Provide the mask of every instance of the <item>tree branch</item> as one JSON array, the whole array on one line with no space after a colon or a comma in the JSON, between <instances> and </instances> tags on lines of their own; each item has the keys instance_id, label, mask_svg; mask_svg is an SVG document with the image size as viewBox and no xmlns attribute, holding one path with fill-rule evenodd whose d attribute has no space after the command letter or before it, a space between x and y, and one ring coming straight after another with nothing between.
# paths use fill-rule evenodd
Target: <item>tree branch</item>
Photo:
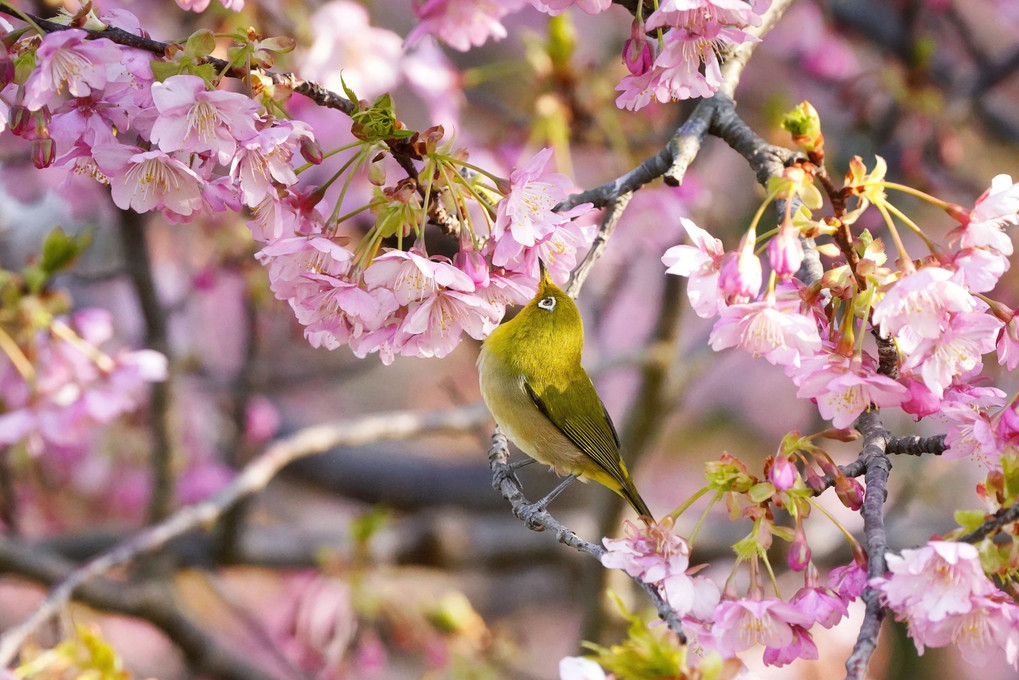
<instances>
[{"instance_id":1,"label":"tree branch","mask_svg":"<svg viewBox=\"0 0 1019 680\"><path fill-rule=\"evenodd\" d=\"M865 467L866 491L861 511L864 521L864 528L868 558L868 579L884 576L886 568L885 555L887 548L887 538L884 525L883 507L887 494L887 483L891 465L886 453L888 434L881 424L878 409L868 409L857 419L856 427L864 437L864 445L859 457ZM854 649L846 662L847 680L862 680L877 643L878 636L885 612L880 600L880 591L868 585L863 591L862 598L866 607L864 617Z\"/></svg>"},{"instance_id":2,"label":"tree branch","mask_svg":"<svg viewBox=\"0 0 1019 680\"><path fill-rule=\"evenodd\" d=\"M551 530L555 535L558 542L600 560L606 551L603 547L580 538L577 534L564 526L543 508L537 507L524 496L521 485L509 464L509 449L506 437L496 428L488 454L493 477L493 487L510 503L514 515L525 523L527 527L535 531ZM664 599L656 586L644 582L634 577L634 582L644 591L655 606L659 616L679 638L680 642L685 644L686 637L678 614Z\"/></svg>"},{"instance_id":3,"label":"tree branch","mask_svg":"<svg viewBox=\"0 0 1019 680\"><path fill-rule=\"evenodd\" d=\"M960 537L958 541L972 543L981 540L987 536L998 531L1005 526L1019 521L1019 503L1006 508L1002 508L991 515L992 519L988 520L978 528Z\"/></svg>"}]
</instances>

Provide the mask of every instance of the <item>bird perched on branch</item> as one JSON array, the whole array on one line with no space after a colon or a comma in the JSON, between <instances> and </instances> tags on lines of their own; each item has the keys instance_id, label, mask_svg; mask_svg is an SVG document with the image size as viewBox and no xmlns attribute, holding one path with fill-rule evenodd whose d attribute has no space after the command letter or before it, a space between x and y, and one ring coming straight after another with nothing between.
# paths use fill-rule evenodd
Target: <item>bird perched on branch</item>
<instances>
[{"instance_id":1,"label":"bird perched on branch","mask_svg":"<svg viewBox=\"0 0 1019 680\"><path fill-rule=\"evenodd\" d=\"M583 326L579 311L572 299L553 283L543 265L537 294L515 318L502 324L484 341L478 361L479 376L482 395L498 426L523 452L568 477L537 504L543 507L576 478L591 479L619 493L648 524L653 521L651 513L637 491L619 452L619 439L611 419L581 361Z\"/></svg>"}]
</instances>

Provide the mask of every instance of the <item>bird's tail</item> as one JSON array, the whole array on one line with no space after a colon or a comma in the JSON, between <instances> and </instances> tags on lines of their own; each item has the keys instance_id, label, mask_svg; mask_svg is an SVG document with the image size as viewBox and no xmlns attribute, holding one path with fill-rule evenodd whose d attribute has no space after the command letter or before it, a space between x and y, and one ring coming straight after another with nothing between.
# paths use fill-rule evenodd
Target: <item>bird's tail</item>
<instances>
[{"instance_id":1,"label":"bird's tail","mask_svg":"<svg viewBox=\"0 0 1019 680\"><path fill-rule=\"evenodd\" d=\"M633 509L637 512L641 519L646 525L650 525L655 522L652 514L638 492L631 478L624 468L624 476L623 483L618 491L627 501Z\"/></svg>"}]
</instances>

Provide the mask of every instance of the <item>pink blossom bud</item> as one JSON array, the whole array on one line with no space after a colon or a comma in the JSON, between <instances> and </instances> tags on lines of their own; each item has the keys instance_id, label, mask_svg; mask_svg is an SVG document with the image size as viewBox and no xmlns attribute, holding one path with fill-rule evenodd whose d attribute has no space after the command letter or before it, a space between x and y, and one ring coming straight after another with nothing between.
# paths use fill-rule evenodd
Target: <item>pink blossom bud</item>
<instances>
[{"instance_id":1,"label":"pink blossom bud","mask_svg":"<svg viewBox=\"0 0 1019 680\"><path fill-rule=\"evenodd\" d=\"M811 556L811 551L807 543L806 537L801 524L798 521L797 525L795 535L787 556L787 561L790 568L795 571L801 571L805 569L810 562Z\"/></svg>"},{"instance_id":2,"label":"pink blossom bud","mask_svg":"<svg viewBox=\"0 0 1019 680\"><path fill-rule=\"evenodd\" d=\"M316 140L306 136L302 136L299 145L301 155L306 161L314 165L319 165L323 162L324 156L322 148Z\"/></svg>"},{"instance_id":3,"label":"pink blossom bud","mask_svg":"<svg viewBox=\"0 0 1019 680\"><path fill-rule=\"evenodd\" d=\"M864 496L863 487L856 479L842 475L837 478L835 487L836 493L845 506L854 511L859 510L862 506Z\"/></svg>"},{"instance_id":4,"label":"pink blossom bud","mask_svg":"<svg viewBox=\"0 0 1019 680\"><path fill-rule=\"evenodd\" d=\"M636 76L644 75L650 69L654 59L650 42L647 38L646 29L643 22L635 19L631 26L631 37L624 44L622 55L623 61L630 73Z\"/></svg>"},{"instance_id":5,"label":"pink blossom bud","mask_svg":"<svg viewBox=\"0 0 1019 680\"><path fill-rule=\"evenodd\" d=\"M10 107L8 124L12 132L18 136L24 136L33 128L33 116L27 107L21 104L16 104Z\"/></svg>"},{"instance_id":6,"label":"pink blossom bud","mask_svg":"<svg viewBox=\"0 0 1019 680\"><path fill-rule=\"evenodd\" d=\"M795 465L784 455L777 455L774 460L769 471L769 481L780 491L787 491L793 487L798 477L798 473Z\"/></svg>"},{"instance_id":7,"label":"pink blossom bud","mask_svg":"<svg viewBox=\"0 0 1019 680\"><path fill-rule=\"evenodd\" d=\"M1016 409L1019 404L1014 400L1003 408L999 415L996 427L996 432L999 438L1008 443L1014 443L1019 440L1019 414Z\"/></svg>"},{"instance_id":8,"label":"pink blossom bud","mask_svg":"<svg viewBox=\"0 0 1019 680\"><path fill-rule=\"evenodd\" d=\"M489 266L483 255L478 251L471 249L462 249L454 256L453 263L454 265L469 276L477 288L486 288L489 284Z\"/></svg>"},{"instance_id":9,"label":"pink blossom bud","mask_svg":"<svg viewBox=\"0 0 1019 680\"><path fill-rule=\"evenodd\" d=\"M13 81L15 77L15 68L14 63L10 56L8 48L0 41L0 89Z\"/></svg>"},{"instance_id":10,"label":"pink blossom bud","mask_svg":"<svg viewBox=\"0 0 1019 680\"><path fill-rule=\"evenodd\" d=\"M769 262L772 268L780 278L785 279L795 275L799 269L804 257L804 250L797 230L790 221L783 221L776 236L769 242L768 249Z\"/></svg>"},{"instance_id":11,"label":"pink blossom bud","mask_svg":"<svg viewBox=\"0 0 1019 680\"><path fill-rule=\"evenodd\" d=\"M55 161L56 150L56 146L53 140L48 137L33 140L31 154L34 166L40 169L48 167Z\"/></svg>"},{"instance_id":12,"label":"pink blossom bud","mask_svg":"<svg viewBox=\"0 0 1019 680\"><path fill-rule=\"evenodd\" d=\"M720 270L719 287L730 300L737 299L748 300L756 298L760 290L763 279L762 267L759 259L754 253L755 233L752 229L743 239L737 253L727 253L723 258Z\"/></svg>"}]
</instances>

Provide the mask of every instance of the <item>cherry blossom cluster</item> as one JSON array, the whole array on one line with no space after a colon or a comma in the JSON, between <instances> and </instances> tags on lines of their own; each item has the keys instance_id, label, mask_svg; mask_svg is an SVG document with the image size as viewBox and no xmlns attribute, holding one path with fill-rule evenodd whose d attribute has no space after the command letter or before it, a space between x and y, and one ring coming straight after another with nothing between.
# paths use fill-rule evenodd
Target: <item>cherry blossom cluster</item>
<instances>
[{"instance_id":1,"label":"cherry blossom cluster","mask_svg":"<svg viewBox=\"0 0 1019 680\"><path fill-rule=\"evenodd\" d=\"M616 87L621 93L616 101L618 107L636 111L654 101L665 103L673 100L712 96L722 84L720 62L733 46L758 39L744 29L760 25L761 16L770 5L770 0L662 0L655 11L643 20L643 3L639 3L629 39L623 44L622 57L628 72ZM464 51L483 44L490 38L497 40L507 36L502 19L528 4L527 0L480 2L476 0L427 0L414 3L419 22L406 39L412 45L429 33L456 49ZM591 15L601 12L611 7L611 0L529 0L535 9L555 16L574 4Z\"/></svg>"},{"instance_id":2,"label":"cherry blossom cluster","mask_svg":"<svg viewBox=\"0 0 1019 680\"><path fill-rule=\"evenodd\" d=\"M20 41L13 48L36 64L22 82L9 82L12 131L32 141L36 163L68 169L68 184L84 176L109 185L115 205L140 212L159 211L172 221L188 221L202 214L251 209L255 216L249 223L254 238L264 244L257 258L267 267L274 294L291 305L309 340L316 347L350 346L359 357L377 351L387 365L396 355L445 357L466 335L482 339L499 323L506 305L528 300L536 285L539 258L557 281L564 282L592 237L591 229L572 222L591 208L587 204L562 213L554 210L573 186L566 177L548 170L552 149L541 151L504 180L466 163L466 153L453 150L438 126L419 135L402 127L386 94L369 103L347 90L357 109L352 116L353 142L338 150L353 154L321 188L298 186L299 172L322 163L325 156L307 123L277 116L273 88L261 88L261 104L249 95L216 87L220 81L198 62L214 45L208 35L196 33L177 54L177 61L153 61L150 54L102 39L88 40L85 31L74 28ZM459 253L452 259L428 255L424 245L424 225L439 220L442 213L447 232L459 234ZM419 179L410 176L387 185L387 165L396 146L424 163ZM352 244L344 221L363 212L376 220L361 243ZM138 32L137 22L124 12L102 17L109 24ZM367 204L352 206L348 190L355 180L372 194ZM250 53L283 47L283 42L255 38ZM331 184L342 178L343 192L326 197Z\"/></svg>"},{"instance_id":3,"label":"cherry blossom cluster","mask_svg":"<svg viewBox=\"0 0 1019 680\"><path fill-rule=\"evenodd\" d=\"M0 418L0 445L25 444L30 454L37 456L52 450L75 451L86 445L92 430L138 408L146 397L148 384L166 379L167 363L163 355L153 350L119 350L111 353L102 349L113 337L112 315L106 310L91 308L80 310L69 316L58 316L48 319L46 326L32 332L23 325L20 341L10 334L11 324L0 328L3 350L0 354L0 402L4 405Z\"/></svg>"},{"instance_id":4,"label":"cherry blossom cluster","mask_svg":"<svg viewBox=\"0 0 1019 680\"><path fill-rule=\"evenodd\" d=\"M918 652L922 654L926 647L956 646L967 661L982 666L1002 652L1013 667L1019 667L1019 606L986 576L976 547L967 543L932 541L920 548L887 555L888 575L873 582L881 593L885 603L895 614L897 619L907 622L909 635L913 638Z\"/></svg>"},{"instance_id":5,"label":"cherry blossom cluster","mask_svg":"<svg viewBox=\"0 0 1019 680\"><path fill-rule=\"evenodd\" d=\"M454 349L465 334L480 340L499 324L507 305L526 302L536 288L541 259L555 281L564 282L577 262L577 251L589 245L594 233L571 220L591 210L589 203L561 213L553 209L568 196L569 179L547 169L552 150L544 149L511 174L504 197L473 222L466 201L482 193L498 197L498 188L473 183L450 166L450 156L438 152L422 174L453 172L444 187L429 186L426 197L434 190L449 198L460 219L460 250L453 259L426 254L422 231L426 208L412 180L403 180L395 187L379 190L371 208L378 219L355 251L335 239L335 227L314 206L315 198L292 197L259 207L252 231L267 244L256 256L266 266L275 296L290 303L312 346L334 348L347 344L358 357L375 351L389 365L395 356L442 357ZM376 255L377 242L384 237L415 236L415 244L408 250L394 248Z\"/></svg>"},{"instance_id":6,"label":"cherry blossom cluster","mask_svg":"<svg viewBox=\"0 0 1019 680\"><path fill-rule=\"evenodd\" d=\"M843 192L863 197L856 214L843 217L846 227L871 203L889 217L890 234L899 251L898 270L889 269L882 242L864 231L851 245L856 263L833 266L818 283L808 287L793 277L804 257L800 237L834 235L831 224L811 218L807 208L786 217L764 247L771 272L764 286L764 266L756 250L762 243L752 225L735 250L726 252L719 240L689 220L682 221L692 244L672 247L662 257L669 273L689 277L688 296L694 311L703 318L716 318L709 342L716 351L736 346L781 367L798 389L797 396L811 399L836 428L848 428L868 406L897 407L918 419L938 413L948 420L949 457L969 456L990 468L1000 467L1000 459L1016 437L1015 423L1000 389L978 384L985 355L996 353L998 362L1010 369L1019 363L1015 326L1015 311L988 296L1007 267L1012 245L1005 228L1019 223L1019 186L1006 175L999 175L970 210L927 196L960 222L943 247L927 240L931 253L915 261L906 253L890 216L894 214L919 231L915 224L886 198L885 188L909 189L884 180L884 163L879 159L869 174L858 159L853 162ZM898 349L898 379L893 379L878 371L878 361L863 346L873 326ZM804 179L793 167L786 179L802 191ZM838 254L833 244L821 245L822 252Z\"/></svg>"},{"instance_id":7,"label":"cherry blossom cluster","mask_svg":"<svg viewBox=\"0 0 1019 680\"><path fill-rule=\"evenodd\" d=\"M815 659L819 656L809 630L816 624L829 629L847 615L848 604L860 596L866 583L866 570L856 561L832 571L826 583L822 585L816 569L811 563L804 573L804 585L788 600L764 597L761 589L754 586L748 596L740 598L728 590L723 596L717 585L707 577L689 575L694 571L689 568L690 543L672 533L672 521L666 520L659 524L640 528L632 524L627 524L627 536L620 539L602 539L607 551L602 558L603 566L622 569L632 576L658 587L664 598L682 619L685 631L693 638L692 645L702 653L716 653L726 659L735 658L738 653L759 645L763 648L763 660L767 665L783 666L798 658Z\"/></svg>"}]
</instances>

